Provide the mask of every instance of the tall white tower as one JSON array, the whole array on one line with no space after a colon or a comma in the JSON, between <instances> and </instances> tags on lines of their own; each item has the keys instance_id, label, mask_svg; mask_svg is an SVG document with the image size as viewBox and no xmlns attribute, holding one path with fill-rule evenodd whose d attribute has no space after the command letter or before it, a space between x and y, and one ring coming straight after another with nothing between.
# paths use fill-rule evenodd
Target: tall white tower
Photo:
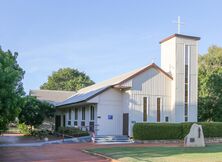
<instances>
[{"instance_id":1,"label":"tall white tower","mask_svg":"<svg viewBox=\"0 0 222 162\"><path fill-rule=\"evenodd\" d=\"M161 49L161 65L162 69L172 75L173 79L171 87L171 98L172 122L197 122L197 108L198 86L198 42L200 39L200 37L189 36L187 35L175 34L160 41Z\"/></svg>"}]
</instances>

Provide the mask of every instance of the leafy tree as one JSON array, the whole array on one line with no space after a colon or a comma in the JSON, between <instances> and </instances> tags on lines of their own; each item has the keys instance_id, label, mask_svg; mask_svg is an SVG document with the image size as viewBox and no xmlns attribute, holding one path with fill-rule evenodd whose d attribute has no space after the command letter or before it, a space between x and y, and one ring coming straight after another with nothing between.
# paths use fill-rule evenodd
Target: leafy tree
<instances>
[{"instance_id":1,"label":"leafy tree","mask_svg":"<svg viewBox=\"0 0 222 162\"><path fill-rule=\"evenodd\" d=\"M198 90L199 88L198 101L198 117L200 121L222 121L222 47L213 46L208 49L208 53L202 56L199 56L199 75L198 77L199 83Z\"/></svg>"},{"instance_id":2,"label":"leafy tree","mask_svg":"<svg viewBox=\"0 0 222 162\"><path fill-rule=\"evenodd\" d=\"M0 130L5 130L9 122L14 121L16 116L19 114L20 109L19 109L21 97L24 93L23 86L21 80L23 79L24 73L23 69L21 68L17 62L17 59L18 53L13 54L9 51L4 52L0 47Z\"/></svg>"},{"instance_id":3,"label":"leafy tree","mask_svg":"<svg viewBox=\"0 0 222 162\"><path fill-rule=\"evenodd\" d=\"M48 77L48 81L41 86L40 89L57 90L61 90L76 91L87 86L94 84L94 83L90 78L89 76L82 72L80 72L76 69L68 68L62 68L57 71L52 73L52 75Z\"/></svg>"},{"instance_id":4,"label":"leafy tree","mask_svg":"<svg viewBox=\"0 0 222 162\"><path fill-rule=\"evenodd\" d=\"M55 109L53 105L47 102L41 101L35 98L36 97L29 96L27 96L23 98L23 104L21 108L21 111L19 115L19 121L20 123L24 123L32 128L32 126L38 127L37 126L41 125L46 117L53 117L54 115Z\"/></svg>"}]
</instances>

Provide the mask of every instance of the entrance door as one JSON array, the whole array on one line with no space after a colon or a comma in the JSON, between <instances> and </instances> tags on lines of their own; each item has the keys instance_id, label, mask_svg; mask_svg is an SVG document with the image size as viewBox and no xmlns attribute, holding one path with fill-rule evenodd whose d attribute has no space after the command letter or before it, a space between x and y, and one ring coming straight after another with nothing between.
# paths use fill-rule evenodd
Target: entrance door
<instances>
[{"instance_id":1,"label":"entrance door","mask_svg":"<svg viewBox=\"0 0 222 162\"><path fill-rule=\"evenodd\" d=\"M123 135L127 135L128 137L128 133L129 119L129 114L128 113L124 113L123 116Z\"/></svg>"},{"instance_id":2,"label":"entrance door","mask_svg":"<svg viewBox=\"0 0 222 162\"><path fill-rule=\"evenodd\" d=\"M56 132L61 125L61 116L60 115L56 115L55 120L55 128Z\"/></svg>"}]
</instances>

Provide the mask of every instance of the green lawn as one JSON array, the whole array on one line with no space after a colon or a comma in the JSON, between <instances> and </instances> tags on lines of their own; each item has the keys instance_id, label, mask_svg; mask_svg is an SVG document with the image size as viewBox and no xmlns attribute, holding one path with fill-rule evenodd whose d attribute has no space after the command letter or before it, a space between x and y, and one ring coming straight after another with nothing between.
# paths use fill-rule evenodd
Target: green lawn
<instances>
[{"instance_id":1,"label":"green lawn","mask_svg":"<svg viewBox=\"0 0 222 162\"><path fill-rule=\"evenodd\" d=\"M91 152L103 154L114 159L116 159L123 162L222 162L222 144L218 144L216 145L208 145L207 147L203 148L194 148L172 147L124 147L102 148L92 149L87 150Z\"/></svg>"}]
</instances>

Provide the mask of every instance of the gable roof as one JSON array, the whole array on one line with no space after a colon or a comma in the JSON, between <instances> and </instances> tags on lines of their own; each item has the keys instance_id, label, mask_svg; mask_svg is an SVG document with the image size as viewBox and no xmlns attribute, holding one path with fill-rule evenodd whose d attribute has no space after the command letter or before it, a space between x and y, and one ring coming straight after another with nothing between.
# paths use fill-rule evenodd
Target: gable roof
<instances>
[{"instance_id":1,"label":"gable roof","mask_svg":"<svg viewBox=\"0 0 222 162\"><path fill-rule=\"evenodd\" d=\"M108 80L95 84L79 90L78 92L66 100L58 104L57 103L57 107L65 106L68 105L81 102L84 102L92 98L105 91L109 88L114 86L119 85L130 80L140 74L151 68L155 68L158 71L162 73L171 79L173 79L172 76L167 73L155 64L154 63L147 66L140 68L137 69L124 74L120 75Z\"/></svg>"},{"instance_id":2,"label":"gable roof","mask_svg":"<svg viewBox=\"0 0 222 162\"><path fill-rule=\"evenodd\" d=\"M51 103L54 104L61 102L65 100L76 93L77 92L71 91L66 91L50 90L30 90L29 95L32 96L33 96L42 101L46 101Z\"/></svg>"},{"instance_id":3,"label":"gable roof","mask_svg":"<svg viewBox=\"0 0 222 162\"><path fill-rule=\"evenodd\" d=\"M160 44L175 37L184 38L186 38L196 40L200 40L200 37L186 35L178 34L174 34L164 39L159 42Z\"/></svg>"}]
</instances>

